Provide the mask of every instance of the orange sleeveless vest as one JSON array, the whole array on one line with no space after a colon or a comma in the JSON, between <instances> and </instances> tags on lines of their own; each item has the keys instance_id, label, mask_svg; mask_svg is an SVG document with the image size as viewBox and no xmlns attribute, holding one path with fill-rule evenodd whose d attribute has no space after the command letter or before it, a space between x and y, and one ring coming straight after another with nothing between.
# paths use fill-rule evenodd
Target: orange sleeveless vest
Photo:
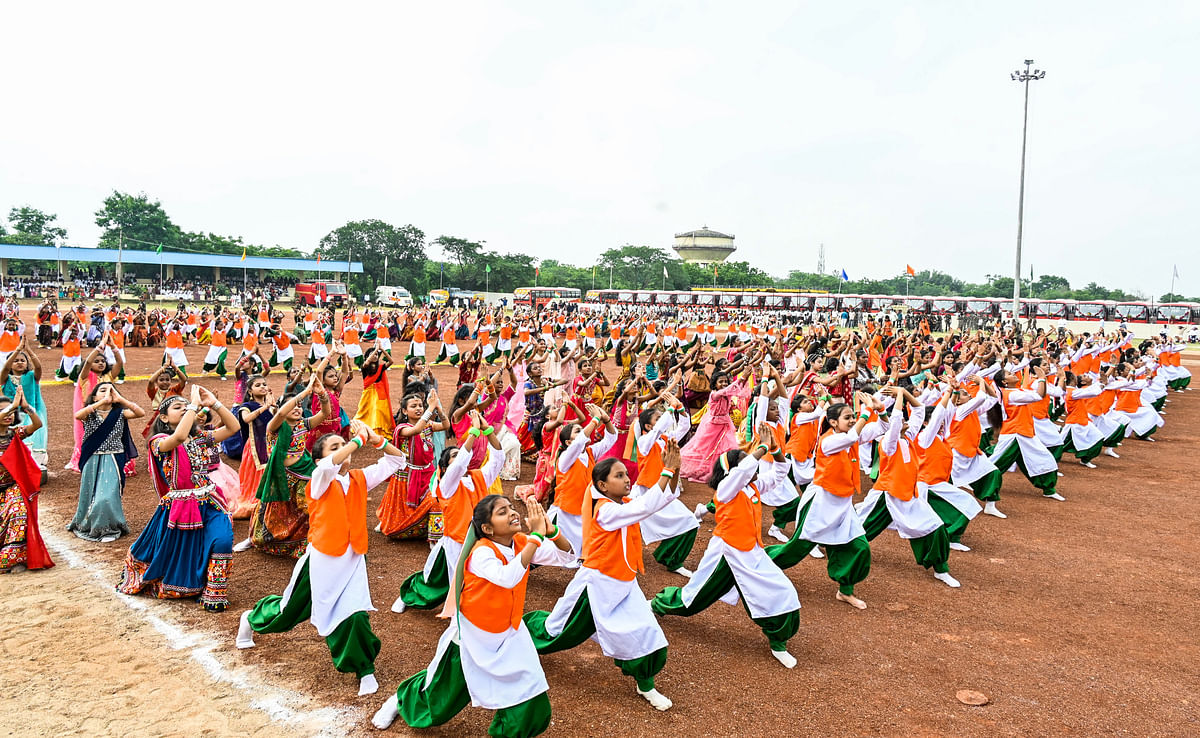
<instances>
[{"instance_id":1,"label":"orange sleeveless vest","mask_svg":"<svg viewBox=\"0 0 1200 738\"><path fill-rule=\"evenodd\" d=\"M349 471L349 489L344 491L340 482L335 479L330 484L325 494L319 499L311 497L311 480L306 487L309 518L309 541L317 551L330 556L342 556L349 545L357 554L365 554L367 550L366 512L368 493L364 475L361 470L356 469Z\"/></svg>"},{"instance_id":2,"label":"orange sleeveless vest","mask_svg":"<svg viewBox=\"0 0 1200 738\"><path fill-rule=\"evenodd\" d=\"M763 545L761 533L762 514L761 501L756 485L752 484L748 486L751 493L747 495L740 491L728 502L720 502L714 494L717 521L713 534L740 551L748 551Z\"/></svg>"},{"instance_id":3,"label":"orange sleeveless vest","mask_svg":"<svg viewBox=\"0 0 1200 738\"><path fill-rule=\"evenodd\" d=\"M643 558L643 544L639 524L634 524L617 531L607 531L595 522L596 515L605 504L621 504L607 498L592 500L589 488L585 505L583 525L583 561L582 566L596 570L605 575L621 581L632 581L638 573L644 573Z\"/></svg>"},{"instance_id":4,"label":"orange sleeveless vest","mask_svg":"<svg viewBox=\"0 0 1200 738\"><path fill-rule=\"evenodd\" d=\"M502 633L519 627L523 613L529 572L528 567L516 586L511 589L506 589L472 573L469 564L464 567L459 607L461 615L477 627L490 633ZM475 548L489 547L502 562L507 560L496 543L486 538L478 541ZM514 553L522 550L527 545L528 537L522 533L517 533L513 540Z\"/></svg>"},{"instance_id":5,"label":"orange sleeveless vest","mask_svg":"<svg viewBox=\"0 0 1200 738\"><path fill-rule=\"evenodd\" d=\"M881 454L879 475L875 486L895 498L904 501L912 500L915 492L918 475L918 461L916 453L912 453L908 462L904 461L899 445L892 455ZM907 442L903 437L898 443L903 444ZM909 444L911 453L915 444ZM901 422L898 417L892 422Z\"/></svg>"},{"instance_id":6,"label":"orange sleeveless vest","mask_svg":"<svg viewBox=\"0 0 1200 738\"><path fill-rule=\"evenodd\" d=\"M443 511L444 534L459 543L463 543L476 505L487 493L487 486L482 471L477 469L468 471L474 489L469 489L460 482L457 491L450 498L442 497L440 482L436 492Z\"/></svg>"},{"instance_id":7,"label":"orange sleeveless vest","mask_svg":"<svg viewBox=\"0 0 1200 738\"><path fill-rule=\"evenodd\" d=\"M853 444L848 448L831 455L824 454L820 442L833 431L831 430L821 437L816 445L814 483L832 494L843 497L850 497L858 492L858 479L859 469L857 444Z\"/></svg>"},{"instance_id":8,"label":"orange sleeveless vest","mask_svg":"<svg viewBox=\"0 0 1200 738\"><path fill-rule=\"evenodd\" d=\"M555 491L555 501L561 511L575 515L582 515L582 508L585 495L590 487L591 481L591 472L595 462L592 450L588 447L577 461L571 465L570 469L565 473L558 470L557 461L555 467L556 482ZM580 460L587 460L581 465Z\"/></svg>"}]
</instances>

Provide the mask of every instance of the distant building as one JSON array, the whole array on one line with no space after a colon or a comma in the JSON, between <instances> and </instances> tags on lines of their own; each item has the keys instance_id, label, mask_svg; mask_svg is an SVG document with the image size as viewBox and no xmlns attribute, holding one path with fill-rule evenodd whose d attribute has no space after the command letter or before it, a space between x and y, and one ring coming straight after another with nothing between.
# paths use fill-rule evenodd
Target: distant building
<instances>
[{"instance_id":1,"label":"distant building","mask_svg":"<svg viewBox=\"0 0 1200 738\"><path fill-rule=\"evenodd\" d=\"M710 230L705 225L702 229L676 234L673 248L686 263L706 265L725 261L736 249L733 235Z\"/></svg>"}]
</instances>

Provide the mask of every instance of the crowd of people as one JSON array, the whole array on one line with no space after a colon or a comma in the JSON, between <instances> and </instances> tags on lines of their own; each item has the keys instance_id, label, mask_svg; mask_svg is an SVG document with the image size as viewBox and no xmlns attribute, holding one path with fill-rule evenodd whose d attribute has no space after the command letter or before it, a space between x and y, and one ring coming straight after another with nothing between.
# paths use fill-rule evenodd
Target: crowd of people
<instances>
[{"instance_id":1,"label":"crowd of people","mask_svg":"<svg viewBox=\"0 0 1200 738\"><path fill-rule=\"evenodd\" d=\"M808 558L823 559L837 599L858 610L868 606L857 587L870 575L873 539L894 529L935 583L957 589L950 555L969 551L969 525L980 513L1002 519L1001 496L1019 473L1044 499L1063 502L1057 484L1070 457L1079 473L1118 468L1122 442L1153 442L1171 392L1188 389L1178 339L1135 340L1128 332L1023 331L1015 325L943 335L925 320L906 326L889 315L865 315L856 326L758 315L724 324L699 310L667 316L643 309L609 313L438 308L317 310L300 306L289 317L266 301L239 308L180 305L172 311L81 303L64 311L47 299L32 316L6 304L0 344L0 572L53 566L39 535L36 495L49 467L48 432L67 432L49 417L39 385L51 375L38 350L61 352L53 376L72 382L74 454L63 464L79 477L79 505L68 529L82 539L107 543L132 535L121 502L128 477L147 472L160 496L158 508L127 550L118 592L196 601L211 612L227 609L234 557L249 551L296 560L288 586L241 614L235 645L240 648L309 620L326 641L336 670L356 675L359 695L377 692L374 663L382 644L371 628L367 552L369 517L388 539L428 541L427 563L398 585L392 613L437 612L449 621L427 669L402 682L372 719L380 729L399 719L416 729L444 723L469 704L494 711L491 735L531 737L550 725L550 705L539 657L594 639L654 709L673 707L654 682L667 661L669 619L697 616L718 602L744 605L775 659L786 669L797 664L786 645L799 629L799 597L785 571ZM575 575L551 611L525 611L525 589L537 566L567 567ZM137 393L123 392L126 345L163 348L161 364ZM681 581L647 597L637 580L651 560ZM233 375L237 401L229 408L194 378ZM711 488L711 502L690 508L679 501L685 479ZM701 521L711 516L715 530L691 567ZM433 364L453 366L455 387L439 387ZM249 519L249 536L235 544L232 520ZM343 404L344 391L361 381L358 406ZM368 492L387 485L378 509L368 511ZM516 485L523 464L534 464L532 481ZM190 345L205 349L198 368L187 357ZM364 445L381 452L373 464L361 462ZM267 380L274 371L285 377L278 395Z\"/></svg>"}]
</instances>

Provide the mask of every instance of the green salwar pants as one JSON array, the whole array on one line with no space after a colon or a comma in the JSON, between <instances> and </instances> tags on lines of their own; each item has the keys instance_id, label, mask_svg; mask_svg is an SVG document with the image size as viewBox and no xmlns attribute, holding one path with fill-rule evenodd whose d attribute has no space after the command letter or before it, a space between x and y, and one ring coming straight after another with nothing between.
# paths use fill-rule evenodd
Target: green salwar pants
<instances>
[{"instance_id":1,"label":"green salwar pants","mask_svg":"<svg viewBox=\"0 0 1200 738\"><path fill-rule=\"evenodd\" d=\"M401 586L401 597L406 607L421 610L428 610L442 607L449 593L449 577L445 557L445 550L441 549L435 559L430 577L426 580L423 570L416 572L405 579Z\"/></svg>"},{"instance_id":2,"label":"green salwar pants","mask_svg":"<svg viewBox=\"0 0 1200 738\"><path fill-rule=\"evenodd\" d=\"M330 650L335 667L338 671L355 674L360 678L375 672L374 662L380 650L380 639L371 631L368 614L360 611L343 620L325 640ZM251 626L256 633L278 633L290 630L310 617L312 605L311 584L307 560L285 605L280 595L270 595L258 601L248 617Z\"/></svg>"},{"instance_id":3,"label":"green salwar pants","mask_svg":"<svg viewBox=\"0 0 1200 738\"><path fill-rule=\"evenodd\" d=\"M532 611L524 615L523 619L540 656L574 648L589 639L596 631L590 605L588 594L585 590L573 607L563 631L557 636L552 636L546 631L545 622L550 613L546 611ZM644 692L655 688L655 676L665 667L668 649L664 647L642 657L630 660L613 659L615 663L625 675L632 677L637 683L638 689Z\"/></svg>"},{"instance_id":4,"label":"green salwar pants","mask_svg":"<svg viewBox=\"0 0 1200 738\"><path fill-rule=\"evenodd\" d=\"M944 524L929 534L919 538L907 539L917 563L926 568L931 568L938 573L948 573L949 544L950 539ZM873 539L886 530L893 520L883 495L882 495L863 523L868 541Z\"/></svg>"},{"instance_id":5,"label":"green salwar pants","mask_svg":"<svg viewBox=\"0 0 1200 738\"><path fill-rule=\"evenodd\" d=\"M397 693L399 716L409 727L426 728L446 723L470 704L470 696L462 669L458 643L451 643L438 661L430 684L426 687L427 669L419 672L400 684ZM531 738L544 732L550 724L551 708L547 692L544 692L528 700L513 706L496 710L488 731L489 735L499 738Z\"/></svg>"}]
</instances>

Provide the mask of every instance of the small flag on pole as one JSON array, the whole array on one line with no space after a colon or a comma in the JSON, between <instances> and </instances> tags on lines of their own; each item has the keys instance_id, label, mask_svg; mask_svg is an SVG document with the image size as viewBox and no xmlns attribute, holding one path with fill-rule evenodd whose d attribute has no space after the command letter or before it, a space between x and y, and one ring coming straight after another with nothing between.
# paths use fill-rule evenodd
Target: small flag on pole
<instances>
[{"instance_id":1,"label":"small flag on pole","mask_svg":"<svg viewBox=\"0 0 1200 738\"><path fill-rule=\"evenodd\" d=\"M316 255L316 259L317 263L320 263L322 258L320 253L319 253Z\"/></svg>"},{"instance_id":2,"label":"small flag on pole","mask_svg":"<svg viewBox=\"0 0 1200 738\"><path fill-rule=\"evenodd\" d=\"M842 281L847 282L849 281L849 278L847 274L843 268L841 271L840 277Z\"/></svg>"},{"instance_id":3,"label":"small flag on pole","mask_svg":"<svg viewBox=\"0 0 1200 738\"><path fill-rule=\"evenodd\" d=\"M669 277L667 276L669 276L667 268L665 264L664 263L663 270L663 275L664 279Z\"/></svg>"},{"instance_id":4,"label":"small flag on pole","mask_svg":"<svg viewBox=\"0 0 1200 738\"><path fill-rule=\"evenodd\" d=\"M245 261L246 259L247 252L247 248L243 246L243 251L241 257L241 261Z\"/></svg>"},{"instance_id":5,"label":"small flag on pole","mask_svg":"<svg viewBox=\"0 0 1200 738\"><path fill-rule=\"evenodd\" d=\"M906 272L908 276L915 276L916 274L915 269L910 265L906 265Z\"/></svg>"},{"instance_id":6,"label":"small flag on pole","mask_svg":"<svg viewBox=\"0 0 1200 738\"><path fill-rule=\"evenodd\" d=\"M718 275L718 265L714 263L714 280Z\"/></svg>"},{"instance_id":7,"label":"small flag on pole","mask_svg":"<svg viewBox=\"0 0 1200 738\"><path fill-rule=\"evenodd\" d=\"M162 244L158 244L155 254L161 254L163 250L163 248Z\"/></svg>"},{"instance_id":8,"label":"small flag on pole","mask_svg":"<svg viewBox=\"0 0 1200 738\"><path fill-rule=\"evenodd\" d=\"M1174 265L1173 276L1173 278L1177 279L1181 278L1180 277L1178 270L1177 265Z\"/></svg>"},{"instance_id":9,"label":"small flag on pole","mask_svg":"<svg viewBox=\"0 0 1200 738\"><path fill-rule=\"evenodd\" d=\"M486 265L485 266L485 273L490 273L492 270L490 264Z\"/></svg>"}]
</instances>

